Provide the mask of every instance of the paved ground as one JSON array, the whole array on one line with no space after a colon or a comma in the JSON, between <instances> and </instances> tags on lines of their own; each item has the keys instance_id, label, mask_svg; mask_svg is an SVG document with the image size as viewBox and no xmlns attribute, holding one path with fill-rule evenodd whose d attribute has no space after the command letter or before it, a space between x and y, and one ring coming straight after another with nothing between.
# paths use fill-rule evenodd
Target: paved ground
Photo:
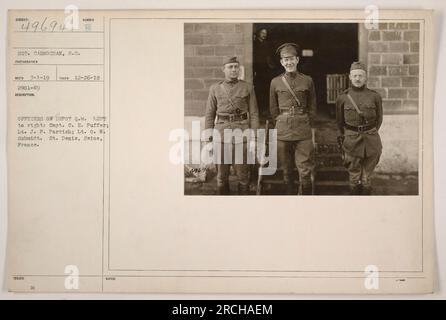
<instances>
[{"instance_id":1,"label":"paved ground","mask_svg":"<svg viewBox=\"0 0 446 320\"><path fill-rule=\"evenodd\" d=\"M380 175L373 179L373 189L374 187L373 195L418 195L418 178L415 176L405 176L407 177L398 176ZM216 181L215 176L212 179L204 183L185 183L185 194L192 195L216 195ZM276 185L270 185L265 187L265 195L277 195L284 194L284 191L280 184ZM235 176L230 176L231 194L235 194L236 187ZM256 180L251 183L251 195L255 195ZM336 195L347 195L347 192L341 192Z\"/></svg>"}]
</instances>

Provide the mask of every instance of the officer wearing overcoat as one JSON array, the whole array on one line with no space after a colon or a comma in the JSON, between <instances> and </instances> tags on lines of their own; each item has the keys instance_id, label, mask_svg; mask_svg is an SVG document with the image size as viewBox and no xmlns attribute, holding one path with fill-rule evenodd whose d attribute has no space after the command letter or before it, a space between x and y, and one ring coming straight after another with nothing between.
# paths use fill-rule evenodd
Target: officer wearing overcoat
<instances>
[{"instance_id":1,"label":"officer wearing overcoat","mask_svg":"<svg viewBox=\"0 0 446 320\"><path fill-rule=\"evenodd\" d=\"M344 163L349 173L351 195L367 195L371 194L371 177L374 170L379 161L382 150L382 143L378 132L381 126L383 119L382 99L378 92L366 88L367 75L366 66L360 62L353 62L350 69L350 75L351 87L338 96L336 103L336 112L337 124L343 139Z\"/></svg>"},{"instance_id":2,"label":"officer wearing overcoat","mask_svg":"<svg viewBox=\"0 0 446 320\"><path fill-rule=\"evenodd\" d=\"M312 175L314 168L313 154L315 141L314 138L314 121L316 110L316 97L314 84L311 77L301 73L296 69L299 62L299 45L292 43L285 43L278 48L276 52L280 55L280 64L286 69L284 73L276 77L271 81L270 90L270 110L272 118L275 120L275 127L277 130L277 152L279 164L283 172L283 179L288 194L297 194L296 190L293 184L292 169L293 161L298 169L300 185L300 193L306 195L312 194Z\"/></svg>"},{"instance_id":3,"label":"officer wearing overcoat","mask_svg":"<svg viewBox=\"0 0 446 320\"><path fill-rule=\"evenodd\" d=\"M221 195L225 195L229 194L229 177L231 164L233 165L238 181L238 194L249 194L249 176L250 164L247 164L247 145L249 139L239 139L231 138L229 141L225 135L225 130L235 130L239 129L242 131L249 129L257 130L259 125L258 110L255 94L252 85L242 80L238 79L240 68L240 64L236 57L230 57L224 60L223 67L223 71L226 79L211 86L206 106L205 117L205 129L214 129L219 133L217 142L214 135L214 143L220 143L221 157L219 163L217 163L217 194ZM237 163L235 158L237 146L242 146L243 154L243 162ZM232 154L232 158L229 162L224 159L225 154Z\"/></svg>"}]
</instances>

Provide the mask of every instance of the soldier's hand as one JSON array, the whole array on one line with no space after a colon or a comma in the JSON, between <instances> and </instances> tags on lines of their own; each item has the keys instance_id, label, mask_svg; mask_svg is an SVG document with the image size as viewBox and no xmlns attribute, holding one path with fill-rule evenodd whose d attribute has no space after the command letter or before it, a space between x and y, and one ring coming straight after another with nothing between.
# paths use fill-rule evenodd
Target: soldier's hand
<instances>
[{"instance_id":1,"label":"soldier's hand","mask_svg":"<svg viewBox=\"0 0 446 320\"><path fill-rule=\"evenodd\" d=\"M342 146L344 141L345 137L344 135L341 135L337 137L337 143L341 146Z\"/></svg>"}]
</instances>

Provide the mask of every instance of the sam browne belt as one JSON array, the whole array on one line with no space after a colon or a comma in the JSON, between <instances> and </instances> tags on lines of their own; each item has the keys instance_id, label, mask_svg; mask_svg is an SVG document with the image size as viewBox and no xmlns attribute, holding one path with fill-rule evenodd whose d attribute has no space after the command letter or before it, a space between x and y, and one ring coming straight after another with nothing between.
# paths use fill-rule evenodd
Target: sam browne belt
<instances>
[{"instance_id":1,"label":"sam browne belt","mask_svg":"<svg viewBox=\"0 0 446 320\"><path fill-rule=\"evenodd\" d=\"M363 125L357 126L353 126L346 124L344 124L344 127L349 130L351 130L357 132L365 132L372 129L376 127L376 124L374 123L372 124Z\"/></svg>"},{"instance_id":2,"label":"sam browne belt","mask_svg":"<svg viewBox=\"0 0 446 320\"><path fill-rule=\"evenodd\" d=\"M248 113L244 113L240 114L232 114L222 115L218 114L217 117L218 120L231 121L240 121L248 119Z\"/></svg>"},{"instance_id":3,"label":"sam browne belt","mask_svg":"<svg viewBox=\"0 0 446 320\"><path fill-rule=\"evenodd\" d=\"M303 114L307 113L307 110L302 107L297 107L293 106L291 107L279 107L280 109L280 113L284 115L288 115L293 116L296 114Z\"/></svg>"}]
</instances>

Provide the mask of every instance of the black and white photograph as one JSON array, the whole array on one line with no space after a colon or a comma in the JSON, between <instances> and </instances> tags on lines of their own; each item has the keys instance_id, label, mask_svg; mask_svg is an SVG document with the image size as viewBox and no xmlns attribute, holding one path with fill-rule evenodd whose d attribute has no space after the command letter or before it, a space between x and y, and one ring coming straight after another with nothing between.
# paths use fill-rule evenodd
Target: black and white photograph
<instances>
[{"instance_id":1,"label":"black and white photograph","mask_svg":"<svg viewBox=\"0 0 446 320\"><path fill-rule=\"evenodd\" d=\"M341 295L360 294L363 299L380 294L437 294L437 266L441 265L441 218L436 181L441 180L441 158L437 158L438 130L442 100L437 100L443 83L436 31L441 21L433 10L389 10L375 6L325 9L131 10L87 10L70 6L63 10L8 10L4 44L7 118L7 240L4 279L8 295L59 293L68 296L73 293L235 295ZM192 314L179 304L169 312L173 316ZM201 310L199 316L206 319L215 313Z\"/></svg>"},{"instance_id":2,"label":"black and white photograph","mask_svg":"<svg viewBox=\"0 0 446 320\"><path fill-rule=\"evenodd\" d=\"M420 23L382 20L374 24L364 22L356 23L184 23L184 104L185 128L200 128L201 136L192 135L186 143L184 189L185 195L387 195L418 195L420 84L422 65L420 58ZM199 149L202 155L193 155Z\"/></svg>"}]
</instances>

